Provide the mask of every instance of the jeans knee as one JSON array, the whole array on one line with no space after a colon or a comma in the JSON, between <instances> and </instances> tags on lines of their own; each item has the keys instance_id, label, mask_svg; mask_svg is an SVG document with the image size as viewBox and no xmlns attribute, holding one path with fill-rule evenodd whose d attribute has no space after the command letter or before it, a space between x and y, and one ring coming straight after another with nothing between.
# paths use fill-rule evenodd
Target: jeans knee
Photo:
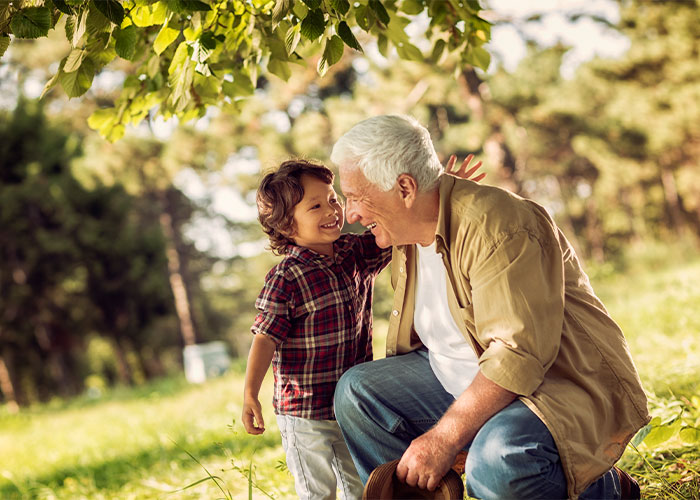
<instances>
[{"instance_id":1,"label":"jeans knee","mask_svg":"<svg viewBox=\"0 0 700 500\"><path fill-rule=\"evenodd\" d=\"M362 392L357 390L358 385L362 383L362 377L359 372L360 365L351 368L342 375L336 385L334 396L334 409L337 419L340 420L346 415L350 415L357 410L358 395Z\"/></svg>"},{"instance_id":2,"label":"jeans knee","mask_svg":"<svg viewBox=\"0 0 700 500\"><path fill-rule=\"evenodd\" d=\"M533 455L517 450L506 451L497 443L490 443L486 446L479 446L470 448L465 467L466 484L469 495L478 498L566 498L566 481L559 462L550 460L549 457Z\"/></svg>"}]
</instances>

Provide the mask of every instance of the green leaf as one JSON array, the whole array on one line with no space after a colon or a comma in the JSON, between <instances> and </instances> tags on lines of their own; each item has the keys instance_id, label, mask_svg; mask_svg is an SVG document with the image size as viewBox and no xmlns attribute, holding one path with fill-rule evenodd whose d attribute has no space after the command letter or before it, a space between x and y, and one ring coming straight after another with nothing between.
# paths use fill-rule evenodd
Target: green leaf
<instances>
[{"instance_id":1,"label":"green leaf","mask_svg":"<svg viewBox=\"0 0 700 500\"><path fill-rule=\"evenodd\" d=\"M390 17L386 9L383 5L380 0L369 0L369 7L376 13L378 18L384 25L388 25L390 21Z\"/></svg>"},{"instance_id":2,"label":"green leaf","mask_svg":"<svg viewBox=\"0 0 700 500\"><path fill-rule=\"evenodd\" d=\"M80 67L75 71L69 73L61 72L59 79L61 85L66 93L70 97L78 97L82 95L90 88L95 72L95 66L91 59L87 56L83 61Z\"/></svg>"},{"instance_id":3,"label":"green leaf","mask_svg":"<svg viewBox=\"0 0 700 500\"><path fill-rule=\"evenodd\" d=\"M342 15L346 15L350 7L349 1L345 0L331 0L330 3L332 8Z\"/></svg>"},{"instance_id":4,"label":"green leaf","mask_svg":"<svg viewBox=\"0 0 700 500\"><path fill-rule=\"evenodd\" d=\"M682 441L687 444L692 445L700 443L700 429L692 427L685 427L679 432L679 436Z\"/></svg>"},{"instance_id":5,"label":"green leaf","mask_svg":"<svg viewBox=\"0 0 700 500\"><path fill-rule=\"evenodd\" d=\"M249 96L253 94L255 90L255 85L251 78L249 73L244 69L238 69L232 71L233 81L223 80L223 90L225 94L233 99L240 97Z\"/></svg>"},{"instance_id":6,"label":"green leaf","mask_svg":"<svg viewBox=\"0 0 700 500\"><path fill-rule=\"evenodd\" d=\"M281 22L288 13L291 7L291 0L276 0L274 8L273 6L272 19L273 23L276 25Z\"/></svg>"},{"instance_id":7,"label":"green leaf","mask_svg":"<svg viewBox=\"0 0 700 500\"><path fill-rule=\"evenodd\" d=\"M82 39L86 32L87 28L87 21L89 13L89 9L85 9L78 17L76 14L76 18L71 39L71 45L75 47L79 45ZM66 24L66 29L68 29L68 21Z\"/></svg>"},{"instance_id":8,"label":"green leaf","mask_svg":"<svg viewBox=\"0 0 700 500\"><path fill-rule=\"evenodd\" d=\"M291 27L286 34L285 39L285 48L288 55L291 55L296 49L301 37L300 29L301 25L298 24Z\"/></svg>"},{"instance_id":9,"label":"green leaf","mask_svg":"<svg viewBox=\"0 0 700 500\"><path fill-rule=\"evenodd\" d=\"M49 80L44 87L40 96L40 99L44 99L42 98L58 83L60 74L61 74L65 62L65 58L60 64L58 70Z\"/></svg>"},{"instance_id":10,"label":"green leaf","mask_svg":"<svg viewBox=\"0 0 700 500\"><path fill-rule=\"evenodd\" d=\"M654 427L649 433L644 440L644 442L649 448L653 448L677 435L682 425L681 419L676 417L676 418L667 424Z\"/></svg>"},{"instance_id":11,"label":"green leaf","mask_svg":"<svg viewBox=\"0 0 700 500\"><path fill-rule=\"evenodd\" d=\"M70 15L74 14L72 7L68 5L65 1L66 0L52 0L53 5L61 12L65 14Z\"/></svg>"},{"instance_id":12,"label":"green leaf","mask_svg":"<svg viewBox=\"0 0 700 500\"><path fill-rule=\"evenodd\" d=\"M2 57L6 51L9 46L10 42L10 40L9 36L4 35L0 35L0 57Z\"/></svg>"},{"instance_id":13,"label":"green leaf","mask_svg":"<svg viewBox=\"0 0 700 500\"><path fill-rule=\"evenodd\" d=\"M319 9L321 5L321 0L303 0L304 3L312 10Z\"/></svg>"},{"instance_id":14,"label":"green leaf","mask_svg":"<svg viewBox=\"0 0 700 500\"><path fill-rule=\"evenodd\" d=\"M93 5L91 5L88 10L88 15L86 21L86 29L88 36L87 35L88 40L96 36L100 33L111 32L113 28L112 22L98 9Z\"/></svg>"},{"instance_id":15,"label":"green leaf","mask_svg":"<svg viewBox=\"0 0 700 500\"><path fill-rule=\"evenodd\" d=\"M175 71L186 62L189 56L189 49L188 45L186 41L182 41L178 46L174 55L170 63L168 70L168 74L172 76Z\"/></svg>"},{"instance_id":16,"label":"green leaf","mask_svg":"<svg viewBox=\"0 0 700 500\"><path fill-rule=\"evenodd\" d=\"M165 49L176 40L180 33L180 30L172 29L165 24L161 29L156 38L153 44L153 48L154 52L158 55L162 54Z\"/></svg>"},{"instance_id":17,"label":"green leaf","mask_svg":"<svg viewBox=\"0 0 700 500\"><path fill-rule=\"evenodd\" d=\"M299 18L301 19L305 18L309 11L308 7L304 4L305 3L295 1L293 4L292 9L293 13Z\"/></svg>"},{"instance_id":18,"label":"green leaf","mask_svg":"<svg viewBox=\"0 0 700 500\"><path fill-rule=\"evenodd\" d=\"M435 43L430 57L430 61L434 64L437 64L441 57L443 53L446 46L446 42L442 39L438 39Z\"/></svg>"},{"instance_id":19,"label":"green leaf","mask_svg":"<svg viewBox=\"0 0 700 500\"><path fill-rule=\"evenodd\" d=\"M653 427L651 424L648 424L641 429L640 429L634 437L631 442L636 448L642 443Z\"/></svg>"},{"instance_id":20,"label":"green leaf","mask_svg":"<svg viewBox=\"0 0 700 500\"><path fill-rule=\"evenodd\" d=\"M207 4L201 1L197 0L167 0L168 6L173 11L183 14L190 12L199 11L208 11L212 8Z\"/></svg>"},{"instance_id":21,"label":"green leaf","mask_svg":"<svg viewBox=\"0 0 700 500\"><path fill-rule=\"evenodd\" d=\"M154 78L155 76L160 74L160 57L154 54L150 56L147 65L147 73L150 78Z\"/></svg>"},{"instance_id":22,"label":"green leaf","mask_svg":"<svg viewBox=\"0 0 700 500\"><path fill-rule=\"evenodd\" d=\"M36 38L46 36L51 26L51 11L46 7L30 7L16 12L12 18L10 25L13 35L19 38Z\"/></svg>"},{"instance_id":23,"label":"green leaf","mask_svg":"<svg viewBox=\"0 0 700 500\"><path fill-rule=\"evenodd\" d=\"M276 59L270 59L267 66L268 71L273 74L287 82L291 75L291 71L289 67L287 62Z\"/></svg>"},{"instance_id":24,"label":"green leaf","mask_svg":"<svg viewBox=\"0 0 700 500\"><path fill-rule=\"evenodd\" d=\"M115 46L115 50L120 57L126 60L133 60L135 54L138 37L138 30L133 24L123 29L118 29L115 33L115 37L116 41Z\"/></svg>"},{"instance_id":25,"label":"green leaf","mask_svg":"<svg viewBox=\"0 0 700 500\"><path fill-rule=\"evenodd\" d=\"M125 13L121 3L116 0L93 0L93 3L98 10L110 21L118 26L122 23Z\"/></svg>"},{"instance_id":26,"label":"green leaf","mask_svg":"<svg viewBox=\"0 0 700 500\"><path fill-rule=\"evenodd\" d=\"M388 38L384 35L383 34L379 34L377 40L377 46L380 53L383 57L387 58L388 56L388 48L389 50L388 42Z\"/></svg>"},{"instance_id":27,"label":"green leaf","mask_svg":"<svg viewBox=\"0 0 700 500\"><path fill-rule=\"evenodd\" d=\"M409 15L417 15L421 13L425 9L425 5L421 1L417 0L405 0L402 5L402 11Z\"/></svg>"},{"instance_id":28,"label":"green leaf","mask_svg":"<svg viewBox=\"0 0 700 500\"><path fill-rule=\"evenodd\" d=\"M134 24L139 27L146 27L154 25L161 25L165 22L167 14L167 7L163 0L154 4L148 5L138 6L130 11L130 17Z\"/></svg>"},{"instance_id":29,"label":"green leaf","mask_svg":"<svg viewBox=\"0 0 700 500\"><path fill-rule=\"evenodd\" d=\"M323 53L323 57L327 60L329 67L337 63L342 57L344 50L344 44L341 38L337 35L333 35L330 39L327 40L325 48Z\"/></svg>"},{"instance_id":30,"label":"green leaf","mask_svg":"<svg viewBox=\"0 0 700 500\"><path fill-rule=\"evenodd\" d=\"M99 109L95 111L88 117L87 122L91 129L98 131L104 137L113 126L117 120L117 110L114 108L106 108L104 109Z\"/></svg>"},{"instance_id":31,"label":"green leaf","mask_svg":"<svg viewBox=\"0 0 700 500\"><path fill-rule=\"evenodd\" d=\"M466 52L465 61L473 66L478 67L484 70L487 70L490 63L490 54L486 50L481 47L472 47Z\"/></svg>"},{"instance_id":32,"label":"green leaf","mask_svg":"<svg viewBox=\"0 0 700 500\"><path fill-rule=\"evenodd\" d=\"M69 73L78 70L82 63L86 55L86 50L83 48L73 48L67 57L63 69L64 72Z\"/></svg>"},{"instance_id":33,"label":"green leaf","mask_svg":"<svg viewBox=\"0 0 700 500\"><path fill-rule=\"evenodd\" d=\"M318 39L325 31L325 21L323 12L319 9L314 10L310 10L304 19L301 24L301 34L306 38L311 41Z\"/></svg>"},{"instance_id":34,"label":"green leaf","mask_svg":"<svg viewBox=\"0 0 700 500\"><path fill-rule=\"evenodd\" d=\"M425 59L423 55L419 49L415 46L410 43L406 42L401 42L398 44L396 44L396 49L398 54L402 59L416 61L424 61Z\"/></svg>"},{"instance_id":35,"label":"green leaf","mask_svg":"<svg viewBox=\"0 0 700 500\"><path fill-rule=\"evenodd\" d=\"M351 48L356 50L360 52L364 52L361 46L345 21L341 21L337 27L337 32L343 42Z\"/></svg>"},{"instance_id":36,"label":"green leaf","mask_svg":"<svg viewBox=\"0 0 700 500\"><path fill-rule=\"evenodd\" d=\"M323 77L329 68L334 64L339 61L342 56L344 48L343 42L338 35L334 35L329 39L327 40L322 57L319 60L317 67L317 71L320 76Z\"/></svg>"},{"instance_id":37,"label":"green leaf","mask_svg":"<svg viewBox=\"0 0 700 500\"><path fill-rule=\"evenodd\" d=\"M371 9L364 5L361 5L355 9L355 18L358 25L366 32L370 30L374 24L376 17L374 13Z\"/></svg>"}]
</instances>

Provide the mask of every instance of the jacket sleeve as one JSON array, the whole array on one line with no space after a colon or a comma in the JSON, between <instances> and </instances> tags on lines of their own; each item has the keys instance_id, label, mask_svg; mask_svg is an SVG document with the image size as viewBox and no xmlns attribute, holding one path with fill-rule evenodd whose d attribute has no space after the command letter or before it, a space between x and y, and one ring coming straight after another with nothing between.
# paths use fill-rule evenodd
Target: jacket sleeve
<instances>
[{"instance_id":1,"label":"jacket sleeve","mask_svg":"<svg viewBox=\"0 0 700 500\"><path fill-rule=\"evenodd\" d=\"M473 252L462 270L468 277L472 288L472 303L476 338L485 349L478 362L483 375L503 388L520 395L527 396L533 393L543 381L544 375L556 358L561 341L564 313L564 274L561 250L554 241L523 228L471 246Z\"/></svg>"}]
</instances>

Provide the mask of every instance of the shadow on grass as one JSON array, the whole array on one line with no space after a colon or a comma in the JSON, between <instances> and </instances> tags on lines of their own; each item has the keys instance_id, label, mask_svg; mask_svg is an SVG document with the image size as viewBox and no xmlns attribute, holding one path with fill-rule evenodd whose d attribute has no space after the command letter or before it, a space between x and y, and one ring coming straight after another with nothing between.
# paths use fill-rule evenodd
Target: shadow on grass
<instances>
[{"instance_id":1,"label":"shadow on grass","mask_svg":"<svg viewBox=\"0 0 700 500\"><path fill-rule=\"evenodd\" d=\"M128 483L141 483L150 476L153 468L161 464L164 469L200 467L183 449L187 451L208 468L207 459L213 457L225 459L227 452L234 457L249 459L253 452L275 447L280 444L274 432L254 439L242 438L232 435L221 441L215 442L185 443L185 439L181 436L170 447L157 447L132 454L125 454L113 459L86 465L77 464L53 470L45 475L25 479L16 483L6 482L0 477L0 499L23 499L44 497L47 490L56 493L73 481L83 484L87 480L93 492L98 491L104 494L117 493ZM187 479L182 478L182 484L173 484L170 493L188 485ZM154 488L153 496L167 496L169 492ZM205 469L202 469L202 477L206 477Z\"/></svg>"}]
</instances>

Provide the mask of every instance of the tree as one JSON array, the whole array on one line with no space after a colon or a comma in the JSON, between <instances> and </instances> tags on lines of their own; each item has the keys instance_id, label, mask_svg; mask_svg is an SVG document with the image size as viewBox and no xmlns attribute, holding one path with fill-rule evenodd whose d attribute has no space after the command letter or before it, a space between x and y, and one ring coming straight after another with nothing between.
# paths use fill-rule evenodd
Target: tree
<instances>
[{"instance_id":1,"label":"tree","mask_svg":"<svg viewBox=\"0 0 700 500\"><path fill-rule=\"evenodd\" d=\"M490 24L479 16L481 8L477 0L360 0L353 2L346 0L158 0L18 0L0 3L0 57L10 45L10 37L31 39L45 36L62 21L72 50L61 61L57 72L47 84L45 93L59 82L69 97L78 97L89 89L96 74L117 57L134 63L115 106L95 111L89 124L112 141L121 137L127 124L140 122L154 109L165 118L177 116L185 121L202 116L208 106L214 105L236 113L241 99L251 95L263 82L262 75L289 79L291 64L313 63L321 76L342 58L345 46L360 52L364 51L356 36L363 32L376 42L383 55L393 46L401 58L412 60L428 59L411 41L405 30L412 20L425 13L430 21L423 34L432 46L430 59L437 63L446 54L462 63L487 69L491 57L483 46L490 38Z\"/></svg>"}]
</instances>

